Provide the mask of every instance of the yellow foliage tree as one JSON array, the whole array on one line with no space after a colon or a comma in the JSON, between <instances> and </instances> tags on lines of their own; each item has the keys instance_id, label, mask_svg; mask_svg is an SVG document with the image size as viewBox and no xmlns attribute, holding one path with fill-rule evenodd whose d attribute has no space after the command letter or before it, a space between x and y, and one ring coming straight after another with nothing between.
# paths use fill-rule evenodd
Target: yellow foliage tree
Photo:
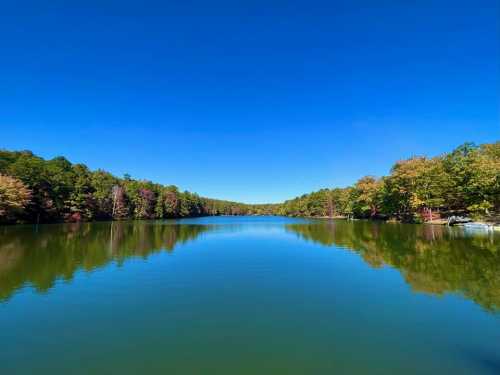
<instances>
[{"instance_id":1,"label":"yellow foliage tree","mask_svg":"<svg viewBox=\"0 0 500 375\"><path fill-rule=\"evenodd\" d=\"M14 215L22 211L31 200L31 192L19 179L5 175L0 175L0 221L8 221L14 217Z\"/></svg>"}]
</instances>

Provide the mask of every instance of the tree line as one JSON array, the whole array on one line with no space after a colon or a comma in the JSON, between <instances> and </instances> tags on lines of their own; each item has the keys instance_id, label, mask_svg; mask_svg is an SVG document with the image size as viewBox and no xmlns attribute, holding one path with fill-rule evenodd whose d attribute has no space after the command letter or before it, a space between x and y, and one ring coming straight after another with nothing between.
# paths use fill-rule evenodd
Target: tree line
<instances>
[{"instance_id":1,"label":"tree line","mask_svg":"<svg viewBox=\"0 0 500 375\"><path fill-rule=\"evenodd\" d=\"M103 170L91 171L85 164L73 164L63 157L46 160L28 151L14 152L0 149L0 223L12 223L25 222L29 223L46 222L136 219L157 219L191 217L211 215L252 215L272 213L272 205L251 205L228 201L206 198L187 191L181 191L174 185L163 185L149 181L132 179L129 175L119 178Z\"/></svg>"},{"instance_id":2,"label":"tree line","mask_svg":"<svg viewBox=\"0 0 500 375\"><path fill-rule=\"evenodd\" d=\"M396 219L409 222L424 221L454 214L469 215L486 219L494 219L494 215L500 213L500 142L477 146L471 143L463 144L451 152L433 158L421 157L414 157L396 162L392 168L389 176L378 178L370 176L363 177L352 186L344 188L324 189L286 201L276 211L284 216L338 217Z\"/></svg>"},{"instance_id":3,"label":"tree line","mask_svg":"<svg viewBox=\"0 0 500 375\"><path fill-rule=\"evenodd\" d=\"M477 146L471 143L463 144L451 152L432 158L418 156L396 162L391 170L390 175L379 178L368 176L362 178L353 185L345 188L324 189L289 200L281 204L249 204L206 198L187 191L181 191L174 185L167 186L145 180L136 180L127 175L119 178L103 170L92 171L83 164L73 164L63 157L46 160L28 151L17 152L0 150L0 223L77 221L135 219L156 219L189 217L213 215L270 215L394 219L411 222L424 221L454 214L470 215L493 220L500 211L500 142Z\"/></svg>"}]
</instances>

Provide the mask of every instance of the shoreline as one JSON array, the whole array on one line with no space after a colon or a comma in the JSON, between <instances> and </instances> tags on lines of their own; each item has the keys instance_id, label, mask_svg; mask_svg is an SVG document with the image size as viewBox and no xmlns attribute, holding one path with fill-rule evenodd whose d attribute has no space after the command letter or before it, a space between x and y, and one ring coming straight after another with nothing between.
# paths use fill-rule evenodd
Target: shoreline
<instances>
[{"instance_id":1,"label":"shoreline","mask_svg":"<svg viewBox=\"0 0 500 375\"><path fill-rule=\"evenodd\" d=\"M59 221L41 222L37 223L33 222L4 223L0 223L0 228L5 227L27 225L39 225L62 224L79 224L112 222L139 221L153 221L176 220L216 217L260 217L269 216L293 218L313 219L324 220L334 220L357 221L363 220L373 222L395 223L404 224L429 225L448 226L448 219L438 219L419 223L417 222L407 222L395 219L369 218L350 218L340 215L329 217L331 216L292 216L286 215L260 214L234 215L222 214L220 215L201 215L181 217L140 219L132 218L119 219L119 220L110 219L71 221ZM475 221L467 224L482 226L495 231L500 231L500 222ZM454 224L453 227L467 227L467 225L461 224Z\"/></svg>"}]
</instances>

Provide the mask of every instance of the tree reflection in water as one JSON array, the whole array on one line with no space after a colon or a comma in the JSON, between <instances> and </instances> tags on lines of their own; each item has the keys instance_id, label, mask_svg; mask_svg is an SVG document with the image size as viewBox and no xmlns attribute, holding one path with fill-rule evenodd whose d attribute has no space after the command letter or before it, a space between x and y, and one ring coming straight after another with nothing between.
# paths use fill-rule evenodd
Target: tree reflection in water
<instances>
[{"instance_id":1,"label":"tree reflection in water","mask_svg":"<svg viewBox=\"0 0 500 375\"><path fill-rule=\"evenodd\" d=\"M387 265L398 269L413 290L440 295L447 293L459 293L490 311L500 311L500 235L496 234L468 234L460 229L440 226L393 224L365 221L348 222L344 221L313 220L308 222L287 224L267 223L261 224L296 234L301 240L308 240L328 246L345 248L355 252L372 267L377 268ZM248 224L238 225L207 225L154 221L130 221L53 225L0 227L0 301L8 299L17 290L26 285L32 285L38 293L46 292L59 280L70 281L78 270L91 271L113 262L120 265L127 259L133 257L147 258L151 254L163 251L171 252L178 244L193 240L201 234L218 228L225 232L238 232L249 229Z\"/></svg>"},{"instance_id":2,"label":"tree reflection in water","mask_svg":"<svg viewBox=\"0 0 500 375\"><path fill-rule=\"evenodd\" d=\"M50 289L58 279L70 281L78 270L92 271L113 261L120 265L129 257L145 257L160 251L172 252L177 243L184 243L193 239L214 227L209 225L169 224L151 221L129 221L54 225L30 226L0 227L0 301L7 299L18 289L29 283L39 292L44 292Z\"/></svg>"},{"instance_id":3,"label":"tree reflection in water","mask_svg":"<svg viewBox=\"0 0 500 375\"><path fill-rule=\"evenodd\" d=\"M286 229L304 239L309 240L328 246L342 247L356 252L372 267L377 268L387 265L398 269L414 291L442 295L446 293L459 293L490 311L500 311L500 239L498 234L483 232L467 233L461 228L449 228L445 226L394 224L364 221L351 222L343 221L317 221L309 224L287 224Z\"/></svg>"}]
</instances>

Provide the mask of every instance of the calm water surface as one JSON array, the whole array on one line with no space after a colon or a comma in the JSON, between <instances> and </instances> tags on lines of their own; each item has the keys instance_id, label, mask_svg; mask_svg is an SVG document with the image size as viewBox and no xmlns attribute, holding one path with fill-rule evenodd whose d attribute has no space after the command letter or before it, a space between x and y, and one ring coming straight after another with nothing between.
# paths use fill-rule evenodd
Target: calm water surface
<instances>
[{"instance_id":1,"label":"calm water surface","mask_svg":"<svg viewBox=\"0 0 500 375\"><path fill-rule=\"evenodd\" d=\"M292 219L273 217L218 217L176 221L103 223L0 227L0 374L122 374L155 373L186 375L345 374L500 374L500 235L434 226Z\"/></svg>"}]
</instances>

